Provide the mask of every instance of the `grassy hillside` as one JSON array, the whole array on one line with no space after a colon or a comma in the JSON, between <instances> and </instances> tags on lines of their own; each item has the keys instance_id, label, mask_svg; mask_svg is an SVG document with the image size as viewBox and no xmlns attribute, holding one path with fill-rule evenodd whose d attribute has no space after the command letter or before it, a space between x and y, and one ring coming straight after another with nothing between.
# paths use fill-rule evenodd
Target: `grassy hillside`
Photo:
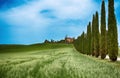
<instances>
[{"instance_id":1,"label":"grassy hillside","mask_svg":"<svg viewBox=\"0 0 120 78\"><path fill-rule=\"evenodd\" d=\"M39 44L27 45L0 45L0 53L14 52L20 52L33 51L38 50L51 49L59 48L68 47L72 47L72 44L68 44L58 43L51 43L53 44L49 43L41 43L43 44Z\"/></svg>"},{"instance_id":2,"label":"grassy hillside","mask_svg":"<svg viewBox=\"0 0 120 78\"><path fill-rule=\"evenodd\" d=\"M56 50L54 46L54 49L50 49L38 50L26 52L22 53L24 52L5 53L1 53L0 56L0 78L119 78L120 76L120 62L117 62L113 63L107 60L101 60L96 58L90 57L92 56L83 55L77 52L73 47L68 45L69 46L64 45L65 47L56 48Z\"/></svg>"}]
</instances>

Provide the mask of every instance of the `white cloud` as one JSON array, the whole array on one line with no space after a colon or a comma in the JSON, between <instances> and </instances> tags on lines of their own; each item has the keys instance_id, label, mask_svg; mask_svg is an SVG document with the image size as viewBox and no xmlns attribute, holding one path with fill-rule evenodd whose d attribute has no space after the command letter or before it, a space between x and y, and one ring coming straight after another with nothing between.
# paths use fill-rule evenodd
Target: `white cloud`
<instances>
[{"instance_id":1,"label":"white cloud","mask_svg":"<svg viewBox=\"0 0 120 78\"><path fill-rule=\"evenodd\" d=\"M95 12L97 8L98 10L98 5L92 0L82 0L84 1L78 0L55 0L47 1L49 0L44 0L42 4L44 4L45 9L46 8L50 7L48 8L51 8L56 11L56 15L60 18L62 19L71 18L80 18L82 20L87 18L92 15L94 11Z\"/></svg>"},{"instance_id":2,"label":"white cloud","mask_svg":"<svg viewBox=\"0 0 120 78\"><path fill-rule=\"evenodd\" d=\"M93 0L37 0L30 2L24 5L12 8L3 13L3 17L6 19L9 24L15 28L13 33L16 37L20 39L20 38L23 34L27 37L28 34L35 37L40 36L38 35L42 34L41 38L42 37L43 39L46 34L50 32L52 32L48 30L50 29L55 28L57 28L52 30L54 31L51 31L56 33L54 34L57 34L65 32L65 34L63 35L66 35L66 31L68 33L70 33L76 36L80 34L84 30L86 29L86 24L91 20L93 12L94 13L96 12L94 11L99 11L100 9L99 5ZM53 14L58 18L54 19L50 19L43 16L39 13L43 10L47 10L45 9L49 9L53 11L54 12ZM80 24L75 26L76 25L68 26L70 24L66 23L66 19L78 19L80 20ZM14 33L15 31L17 33ZM43 35L44 34L44 36Z\"/></svg>"},{"instance_id":3,"label":"white cloud","mask_svg":"<svg viewBox=\"0 0 120 78\"><path fill-rule=\"evenodd\" d=\"M46 0L35 0L33 3L33 1L28 3L28 4L13 8L4 13L5 18L9 21L7 22L11 24L14 26L22 26L29 27L33 29L36 28L34 29L38 28L42 30L42 28L46 27L54 20L50 19L47 19L41 16L40 11L44 10L45 9L50 9L54 10L55 14L58 18L59 19L77 19L86 20L86 17L88 20L88 17L92 17L91 13L95 11L98 6L97 6L95 2L92 1L94 0L82 0L84 1L78 0L50 0L52 1Z\"/></svg>"},{"instance_id":4,"label":"white cloud","mask_svg":"<svg viewBox=\"0 0 120 78\"><path fill-rule=\"evenodd\" d=\"M4 16L5 16L5 17L8 21L9 23L14 25L15 26L22 26L37 27L42 27L40 25L48 24L45 22L49 21L43 18L41 18L43 17L39 15L39 8L40 6L34 4L36 3L31 3L31 4L20 6L16 8L13 8L7 11Z\"/></svg>"},{"instance_id":5,"label":"white cloud","mask_svg":"<svg viewBox=\"0 0 120 78\"><path fill-rule=\"evenodd\" d=\"M55 15L60 19L72 18L73 20L73 18L78 19L78 18L82 20L87 18L91 16L92 12L95 12L96 8L98 7L96 3L94 2L92 1L94 0L82 0L84 1L78 0L54 0L48 1L50 0L45 0L41 1L37 0L34 2L32 2L25 5L21 6L8 10L8 12L6 13L8 20L8 21L12 22L16 23L15 22L20 25L20 24L29 22L29 25L32 21L33 24L36 24L41 21L42 25L45 21L45 23L51 21L47 19L46 19L41 16L39 12L42 10L47 9L51 9L55 11Z\"/></svg>"}]
</instances>

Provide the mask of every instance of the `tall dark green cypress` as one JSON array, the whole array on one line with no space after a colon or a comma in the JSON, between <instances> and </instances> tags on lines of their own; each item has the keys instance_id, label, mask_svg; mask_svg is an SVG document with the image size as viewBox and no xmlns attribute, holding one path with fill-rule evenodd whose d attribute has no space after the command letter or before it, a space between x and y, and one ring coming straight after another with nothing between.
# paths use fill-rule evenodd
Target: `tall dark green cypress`
<instances>
[{"instance_id":1,"label":"tall dark green cypress","mask_svg":"<svg viewBox=\"0 0 120 78\"><path fill-rule=\"evenodd\" d=\"M109 39L108 43L109 41L108 46L108 51L109 57L111 61L116 61L117 60L118 52L118 37L117 28L117 24L115 15L114 10L114 0L109 0L108 3L109 1L108 6L108 39Z\"/></svg>"},{"instance_id":2,"label":"tall dark green cypress","mask_svg":"<svg viewBox=\"0 0 120 78\"><path fill-rule=\"evenodd\" d=\"M95 15L93 15L92 24L92 56L96 55L95 54L94 52L95 50Z\"/></svg>"},{"instance_id":3,"label":"tall dark green cypress","mask_svg":"<svg viewBox=\"0 0 120 78\"><path fill-rule=\"evenodd\" d=\"M106 30L106 56L108 53L108 47L109 43L108 34L108 30Z\"/></svg>"},{"instance_id":4,"label":"tall dark green cypress","mask_svg":"<svg viewBox=\"0 0 120 78\"><path fill-rule=\"evenodd\" d=\"M101 12L101 52L100 50L101 59L104 59L106 57L107 49L107 44L106 33L107 35L106 30L106 17L105 4L104 0L102 1Z\"/></svg>"},{"instance_id":5,"label":"tall dark green cypress","mask_svg":"<svg viewBox=\"0 0 120 78\"><path fill-rule=\"evenodd\" d=\"M98 45L100 45L99 42L99 17L98 12L96 12L95 19L95 24L94 28L95 34L94 32L95 42L95 51L94 49L95 53L95 56L98 57L99 55L100 46Z\"/></svg>"},{"instance_id":6,"label":"tall dark green cypress","mask_svg":"<svg viewBox=\"0 0 120 78\"><path fill-rule=\"evenodd\" d=\"M75 39L74 43L73 43L76 50L79 51L79 47L78 38L81 38L79 37L76 39Z\"/></svg>"},{"instance_id":7,"label":"tall dark green cypress","mask_svg":"<svg viewBox=\"0 0 120 78\"><path fill-rule=\"evenodd\" d=\"M85 42L84 37L85 33L83 32L81 36L81 40L82 46L82 53L84 54L85 53L84 51L85 49L85 47L84 40Z\"/></svg>"},{"instance_id":8,"label":"tall dark green cypress","mask_svg":"<svg viewBox=\"0 0 120 78\"><path fill-rule=\"evenodd\" d=\"M80 36L80 42L79 40L80 48L79 46L80 49L81 54L82 52L82 42L83 44L82 40L82 36Z\"/></svg>"},{"instance_id":9,"label":"tall dark green cypress","mask_svg":"<svg viewBox=\"0 0 120 78\"><path fill-rule=\"evenodd\" d=\"M84 54L87 54L88 56L88 43L87 34L85 32L84 37Z\"/></svg>"},{"instance_id":10,"label":"tall dark green cypress","mask_svg":"<svg viewBox=\"0 0 120 78\"><path fill-rule=\"evenodd\" d=\"M78 36L77 39L74 40L74 45L75 49L81 53L82 53L82 40L81 36Z\"/></svg>"},{"instance_id":11,"label":"tall dark green cypress","mask_svg":"<svg viewBox=\"0 0 120 78\"><path fill-rule=\"evenodd\" d=\"M91 22L89 22L89 53L91 56L92 52L92 31Z\"/></svg>"},{"instance_id":12,"label":"tall dark green cypress","mask_svg":"<svg viewBox=\"0 0 120 78\"><path fill-rule=\"evenodd\" d=\"M87 25L87 29L86 38L87 43L86 48L87 46L87 52L86 50L88 56L89 52L89 35L88 37L89 32L88 29L89 25Z\"/></svg>"},{"instance_id":13,"label":"tall dark green cypress","mask_svg":"<svg viewBox=\"0 0 120 78\"><path fill-rule=\"evenodd\" d=\"M92 44L91 46L91 23L90 21L87 27L87 54L90 55L91 55L91 50L92 52L91 48Z\"/></svg>"}]
</instances>

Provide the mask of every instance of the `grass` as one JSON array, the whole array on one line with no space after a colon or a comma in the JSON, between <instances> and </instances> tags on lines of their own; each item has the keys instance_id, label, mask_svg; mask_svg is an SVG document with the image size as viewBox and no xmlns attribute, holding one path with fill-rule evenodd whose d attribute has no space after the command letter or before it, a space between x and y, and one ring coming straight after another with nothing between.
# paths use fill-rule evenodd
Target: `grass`
<instances>
[{"instance_id":1,"label":"grass","mask_svg":"<svg viewBox=\"0 0 120 78\"><path fill-rule=\"evenodd\" d=\"M72 47L72 44L67 45L69 44L57 43L51 43L53 44L49 43L40 43L42 44L38 44L26 45L0 45L0 53L4 53L17 52L21 52L34 51L48 49L53 49L65 47Z\"/></svg>"},{"instance_id":2,"label":"grass","mask_svg":"<svg viewBox=\"0 0 120 78\"><path fill-rule=\"evenodd\" d=\"M73 45L69 45L67 46L62 47L58 48L48 49L37 50L33 51L33 50L26 52L19 52L1 53L0 56L0 78L119 78L120 76L120 62L114 62L114 63L107 60L101 60L98 58L94 58L90 56L84 55L81 54L76 51L72 46ZM58 45L56 46L61 46L62 44ZM50 44L49 46L51 46Z\"/></svg>"}]
</instances>

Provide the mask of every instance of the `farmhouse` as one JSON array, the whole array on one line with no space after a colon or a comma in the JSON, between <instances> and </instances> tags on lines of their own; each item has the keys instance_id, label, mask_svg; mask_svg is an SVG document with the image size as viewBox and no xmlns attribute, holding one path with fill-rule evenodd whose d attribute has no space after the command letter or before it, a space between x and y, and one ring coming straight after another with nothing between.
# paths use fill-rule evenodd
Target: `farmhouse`
<instances>
[{"instance_id":1,"label":"farmhouse","mask_svg":"<svg viewBox=\"0 0 120 78\"><path fill-rule=\"evenodd\" d=\"M74 39L75 38L67 37L66 35L65 39L65 43L73 43Z\"/></svg>"}]
</instances>

